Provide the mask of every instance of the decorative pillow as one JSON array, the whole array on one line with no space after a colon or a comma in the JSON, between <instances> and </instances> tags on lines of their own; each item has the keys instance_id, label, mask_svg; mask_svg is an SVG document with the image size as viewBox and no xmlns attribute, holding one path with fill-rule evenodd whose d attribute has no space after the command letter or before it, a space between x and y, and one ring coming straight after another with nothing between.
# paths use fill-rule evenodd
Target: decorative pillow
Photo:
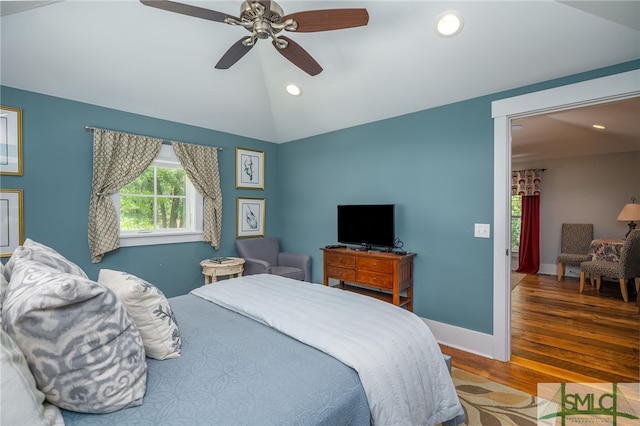
<instances>
[{"instance_id":1,"label":"decorative pillow","mask_svg":"<svg viewBox=\"0 0 640 426\"><path fill-rule=\"evenodd\" d=\"M4 265L0 263L0 328L2 324L2 308L4 297L9 285L9 283L5 277L4 274Z\"/></svg>"},{"instance_id":2,"label":"decorative pillow","mask_svg":"<svg viewBox=\"0 0 640 426\"><path fill-rule=\"evenodd\" d=\"M147 356L161 360L178 357L181 349L181 338L178 326L168 300L158 288L144 280L128 273L106 269L102 269L99 274L98 283L110 288L122 301L133 318L140 332Z\"/></svg>"},{"instance_id":3,"label":"decorative pillow","mask_svg":"<svg viewBox=\"0 0 640 426\"><path fill-rule=\"evenodd\" d=\"M0 369L2 373L0 377L1 382L0 389L0 405L2 409L0 413L0 425L65 425L59 409L55 406L44 402L45 398L43 393L37 389L35 381L29 369L25 358L17 344L0 327Z\"/></svg>"},{"instance_id":4,"label":"decorative pillow","mask_svg":"<svg viewBox=\"0 0 640 426\"><path fill-rule=\"evenodd\" d=\"M70 261L53 249L47 246L27 238L24 243L15 250L5 266L4 275L8 282L10 281L12 272L16 262L20 259L29 260L36 260L46 265L51 267L60 272L64 272L79 276L84 278L88 278L85 272L78 266L74 263Z\"/></svg>"},{"instance_id":5,"label":"decorative pillow","mask_svg":"<svg viewBox=\"0 0 640 426\"><path fill-rule=\"evenodd\" d=\"M136 325L124 306L111 290L88 279L79 276L57 271L36 261L19 259L15 266L5 298L2 312L4 328L22 350L39 389L44 393L47 400L59 407L74 411L89 413L106 413L141 404L146 388L146 372L147 368L143 345Z\"/></svg>"}]
</instances>

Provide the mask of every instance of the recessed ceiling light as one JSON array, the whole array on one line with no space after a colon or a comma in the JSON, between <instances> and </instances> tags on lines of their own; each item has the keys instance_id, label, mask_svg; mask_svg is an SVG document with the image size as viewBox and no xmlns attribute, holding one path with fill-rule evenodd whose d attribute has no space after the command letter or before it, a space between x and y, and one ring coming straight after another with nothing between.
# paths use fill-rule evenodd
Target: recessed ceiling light
<instances>
[{"instance_id":1,"label":"recessed ceiling light","mask_svg":"<svg viewBox=\"0 0 640 426\"><path fill-rule=\"evenodd\" d=\"M457 12L453 11L445 12L438 16L435 29L437 34L443 37L452 37L460 33L464 25L462 17Z\"/></svg>"},{"instance_id":2,"label":"recessed ceiling light","mask_svg":"<svg viewBox=\"0 0 640 426\"><path fill-rule=\"evenodd\" d=\"M597 124L593 124L592 127L599 130L603 130L607 128L603 125Z\"/></svg>"},{"instance_id":3,"label":"recessed ceiling light","mask_svg":"<svg viewBox=\"0 0 640 426\"><path fill-rule=\"evenodd\" d=\"M302 90L296 84L292 83L288 83L286 86L286 89L289 94L293 96L299 96L302 94Z\"/></svg>"}]
</instances>

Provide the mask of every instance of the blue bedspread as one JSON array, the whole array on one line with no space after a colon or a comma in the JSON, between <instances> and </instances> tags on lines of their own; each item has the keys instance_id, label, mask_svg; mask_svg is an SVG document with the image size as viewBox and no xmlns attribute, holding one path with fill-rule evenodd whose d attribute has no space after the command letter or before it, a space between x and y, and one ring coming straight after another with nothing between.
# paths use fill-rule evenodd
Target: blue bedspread
<instances>
[{"instance_id":1,"label":"blue bedspread","mask_svg":"<svg viewBox=\"0 0 640 426\"><path fill-rule=\"evenodd\" d=\"M161 361L147 358L148 366L147 390L142 406L99 415L75 413L63 410L63 416L67 425L320 425L370 425L370 415L366 397L357 373L332 357L255 321L192 295L185 295L169 299L182 334L182 352L179 358Z\"/></svg>"}]
</instances>

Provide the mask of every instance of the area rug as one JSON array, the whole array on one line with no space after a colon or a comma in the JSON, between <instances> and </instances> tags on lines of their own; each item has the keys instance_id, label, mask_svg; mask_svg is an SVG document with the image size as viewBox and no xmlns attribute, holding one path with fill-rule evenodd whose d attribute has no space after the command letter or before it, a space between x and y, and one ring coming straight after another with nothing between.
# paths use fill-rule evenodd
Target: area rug
<instances>
[{"instance_id":1,"label":"area rug","mask_svg":"<svg viewBox=\"0 0 640 426\"><path fill-rule=\"evenodd\" d=\"M511 290L512 290L525 278L526 274L512 271L511 274Z\"/></svg>"},{"instance_id":2,"label":"area rug","mask_svg":"<svg viewBox=\"0 0 640 426\"><path fill-rule=\"evenodd\" d=\"M537 426L537 412L536 397L520 391L453 367L452 374L457 393L466 415L466 425L479 426L502 426L506 425L523 426Z\"/></svg>"}]
</instances>

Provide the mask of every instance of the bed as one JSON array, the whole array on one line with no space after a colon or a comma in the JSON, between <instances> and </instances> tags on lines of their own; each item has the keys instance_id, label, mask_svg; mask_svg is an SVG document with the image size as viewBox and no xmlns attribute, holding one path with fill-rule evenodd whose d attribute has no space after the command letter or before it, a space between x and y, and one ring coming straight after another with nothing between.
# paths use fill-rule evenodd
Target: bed
<instances>
[{"instance_id":1,"label":"bed","mask_svg":"<svg viewBox=\"0 0 640 426\"><path fill-rule=\"evenodd\" d=\"M98 414L84 413L62 408L61 417L66 425L190 425L205 424L228 425L329 425L409 424L414 425L457 424L465 419L445 362L433 337L424 322L412 313L375 299L315 284L305 283L271 275L254 275L227 280L195 289L189 294L167 299L181 339L180 354L162 359L146 358L146 385L143 398L128 407ZM11 318L12 303L6 303L2 315L4 329Z\"/></svg>"}]
</instances>

